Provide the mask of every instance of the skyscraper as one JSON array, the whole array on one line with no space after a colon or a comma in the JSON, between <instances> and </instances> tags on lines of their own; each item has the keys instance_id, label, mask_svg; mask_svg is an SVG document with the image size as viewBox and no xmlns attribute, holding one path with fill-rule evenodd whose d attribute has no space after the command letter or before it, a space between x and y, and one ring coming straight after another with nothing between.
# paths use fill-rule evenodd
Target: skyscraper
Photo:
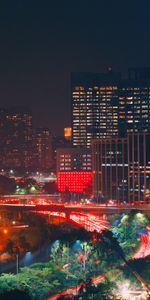
<instances>
[{"instance_id":1,"label":"skyscraper","mask_svg":"<svg viewBox=\"0 0 150 300\"><path fill-rule=\"evenodd\" d=\"M1 141L0 152L1 153L0 158L1 166L4 168L27 168L32 166L32 156L33 152L32 135L32 115L29 109L22 107L15 107L8 109L0 109L0 137Z\"/></svg>"},{"instance_id":2,"label":"skyscraper","mask_svg":"<svg viewBox=\"0 0 150 300\"><path fill-rule=\"evenodd\" d=\"M73 146L81 146L90 147L93 138L99 138L118 137L118 82L120 78L120 74L110 71L107 73L72 73L71 80L71 86L72 108L72 130Z\"/></svg>"},{"instance_id":3,"label":"skyscraper","mask_svg":"<svg viewBox=\"0 0 150 300\"><path fill-rule=\"evenodd\" d=\"M123 201L126 201L130 203L137 203L141 201L147 201L147 196L150 190L150 134L146 132L140 133L136 133L132 132L127 134L127 138L109 139L104 139L94 140L92 144L93 162L93 192L95 196L100 202L107 201L111 199L115 200L119 203Z\"/></svg>"},{"instance_id":4,"label":"skyscraper","mask_svg":"<svg viewBox=\"0 0 150 300\"><path fill-rule=\"evenodd\" d=\"M131 202L137 202L141 200L147 201L146 196L146 194L150 192L150 133L145 132L141 133L142 132L138 132L136 133L129 133L128 136L128 201Z\"/></svg>"},{"instance_id":5,"label":"skyscraper","mask_svg":"<svg viewBox=\"0 0 150 300\"><path fill-rule=\"evenodd\" d=\"M44 170L49 169L52 164L52 136L49 129L47 128L37 128L35 132L35 146L36 164L36 168Z\"/></svg>"},{"instance_id":6,"label":"skyscraper","mask_svg":"<svg viewBox=\"0 0 150 300\"><path fill-rule=\"evenodd\" d=\"M150 132L150 68L143 68L141 69L129 69L129 80L123 81L119 84L119 137L127 136L127 133L138 132Z\"/></svg>"},{"instance_id":7,"label":"skyscraper","mask_svg":"<svg viewBox=\"0 0 150 300\"><path fill-rule=\"evenodd\" d=\"M108 139L97 139L93 140L92 145L93 169L93 192L98 201L103 202L110 200L115 200L119 203L122 201L127 201L128 197L128 186L127 182L128 176L128 146L126 138L110 138Z\"/></svg>"}]
</instances>

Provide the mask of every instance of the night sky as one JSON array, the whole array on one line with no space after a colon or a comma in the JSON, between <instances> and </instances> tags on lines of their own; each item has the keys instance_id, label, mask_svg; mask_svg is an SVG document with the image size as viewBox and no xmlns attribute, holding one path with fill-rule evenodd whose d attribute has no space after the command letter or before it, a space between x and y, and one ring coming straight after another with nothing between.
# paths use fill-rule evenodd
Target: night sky
<instances>
[{"instance_id":1,"label":"night sky","mask_svg":"<svg viewBox=\"0 0 150 300\"><path fill-rule=\"evenodd\" d=\"M9 0L2 0L0 6L0 99L1 107L16 105L26 105L32 109L35 122L35 126L49 126L52 131L57 134L63 134L63 127L70 124L71 107L70 92L70 72L75 71L103 71L110 65L114 70L126 72L128 67L150 66L150 2L138 0L122 1L93 1L76 0L64 1L66 0L55 1Z\"/></svg>"}]
</instances>

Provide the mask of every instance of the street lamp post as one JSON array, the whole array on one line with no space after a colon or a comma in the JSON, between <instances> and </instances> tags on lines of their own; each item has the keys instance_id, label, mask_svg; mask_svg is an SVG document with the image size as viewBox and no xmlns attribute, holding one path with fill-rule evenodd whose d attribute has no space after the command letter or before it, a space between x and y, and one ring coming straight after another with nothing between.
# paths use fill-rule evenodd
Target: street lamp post
<instances>
[{"instance_id":1,"label":"street lamp post","mask_svg":"<svg viewBox=\"0 0 150 300\"><path fill-rule=\"evenodd\" d=\"M18 274L19 270L19 253L17 251L16 256L16 274Z\"/></svg>"},{"instance_id":2,"label":"street lamp post","mask_svg":"<svg viewBox=\"0 0 150 300\"><path fill-rule=\"evenodd\" d=\"M16 274L18 274L19 270L19 249L20 248L16 247L15 252L14 251L16 258Z\"/></svg>"}]
</instances>

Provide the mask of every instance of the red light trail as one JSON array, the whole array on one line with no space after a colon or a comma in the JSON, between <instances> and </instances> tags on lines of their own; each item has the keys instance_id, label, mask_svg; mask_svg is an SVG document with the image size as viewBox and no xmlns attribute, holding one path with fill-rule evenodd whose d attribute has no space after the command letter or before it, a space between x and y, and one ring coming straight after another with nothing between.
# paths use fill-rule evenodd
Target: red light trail
<instances>
[{"instance_id":1,"label":"red light trail","mask_svg":"<svg viewBox=\"0 0 150 300\"><path fill-rule=\"evenodd\" d=\"M77 295L79 291L82 286L82 284L79 285L75 287L71 288L70 288L65 291L58 294L47 299L50 300L57 300L60 296L71 295ZM97 285L99 284L104 280L104 276L100 275L101 276L96 277L91 280L91 283L95 284L93 285Z\"/></svg>"},{"instance_id":2,"label":"red light trail","mask_svg":"<svg viewBox=\"0 0 150 300\"><path fill-rule=\"evenodd\" d=\"M145 234L141 236L141 244L139 250L137 252L132 258L135 259L143 258L150 255L150 227L147 227L148 234Z\"/></svg>"},{"instance_id":3,"label":"red light trail","mask_svg":"<svg viewBox=\"0 0 150 300\"><path fill-rule=\"evenodd\" d=\"M76 213L71 213L70 216L70 220L71 220L85 228L88 231L92 231L90 232L97 231L99 233L103 231L104 230L109 228L109 224L108 221L104 220L103 217L93 216L95 215L89 214L85 214L81 213L75 214Z\"/></svg>"}]
</instances>

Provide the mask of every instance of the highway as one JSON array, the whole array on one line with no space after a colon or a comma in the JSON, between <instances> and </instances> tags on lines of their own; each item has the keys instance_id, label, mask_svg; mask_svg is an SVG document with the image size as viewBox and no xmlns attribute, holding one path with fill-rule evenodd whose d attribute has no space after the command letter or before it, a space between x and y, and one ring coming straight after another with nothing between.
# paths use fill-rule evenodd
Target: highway
<instances>
[{"instance_id":1,"label":"highway","mask_svg":"<svg viewBox=\"0 0 150 300\"><path fill-rule=\"evenodd\" d=\"M127 213L131 211L136 209L139 210L148 215L150 215L150 205L130 206L116 206L108 205L110 206L104 205L93 204L95 205L87 204L80 204L52 203L54 202L49 203L48 204L46 200L39 200L35 205L34 201L31 202L27 204L18 203L14 203L10 200L8 201L4 200L0 202L0 210L9 209L13 211L13 209L16 211L30 211L34 209L37 211L43 210L44 211L59 211L67 213L76 212L87 212L95 214L111 214L120 213L122 212Z\"/></svg>"},{"instance_id":2,"label":"highway","mask_svg":"<svg viewBox=\"0 0 150 300\"><path fill-rule=\"evenodd\" d=\"M71 221L80 226L84 227L88 231L96 231L99 233L106 229L109 229L109 224L105 216L105 214L115 213L126 212L126 213L133 209L139 209L145 213L149 214L150 210L150 205L144 206L130 206L113 206L99 205L95 204L95 205L67 203L52 203L52 202L48 204L46 199L38 199L38 204L36 198L36 203L35 205L32 199L32 203L28 200L28 204L14 203L10 200L3 199L2 203L0 205L1 210L7 209L5 210L32 211L37 212L41 214L48 214L61 217ZM148 229L148 235L141 240L141 244L139 249L132 258L135 259L142 258L150 254L150 228L146 228ZM60 296L64 296L68 294L76 295L82 285L78 285L77 287L70 288L65 291L54 296L47 300L57 300ZM92 280L93 284L98 284L104 280L104 276L100 275Z\"/></svg>"},{"instance_id":3,"label":"highway","mask_svg":"<svg viewBox=\"0 0 150 300\"><path fill-rule=\"evenodd\" d=\"M76 223L77 224L83 227L88 231L92 231L90 232L97 231L99 233L106 229L109 229L110 225L109 222L102 217L97 216L87 213L89 214L82 213L74 214L76 213L71 213L69 219Z\"/></svg>"},{"instance_id":4,"label":"highway","mask_svg":"<svg viewBox=\"0 0 150 300\"><path fill-rule=\"evenodd\" d=\"M140 247L137 252L132 258L135 259L143 258L150 255L150 227L147 227L148 234L147 235L143 235L141 238L141 243Z\"/></svg>"}]
</instances>

